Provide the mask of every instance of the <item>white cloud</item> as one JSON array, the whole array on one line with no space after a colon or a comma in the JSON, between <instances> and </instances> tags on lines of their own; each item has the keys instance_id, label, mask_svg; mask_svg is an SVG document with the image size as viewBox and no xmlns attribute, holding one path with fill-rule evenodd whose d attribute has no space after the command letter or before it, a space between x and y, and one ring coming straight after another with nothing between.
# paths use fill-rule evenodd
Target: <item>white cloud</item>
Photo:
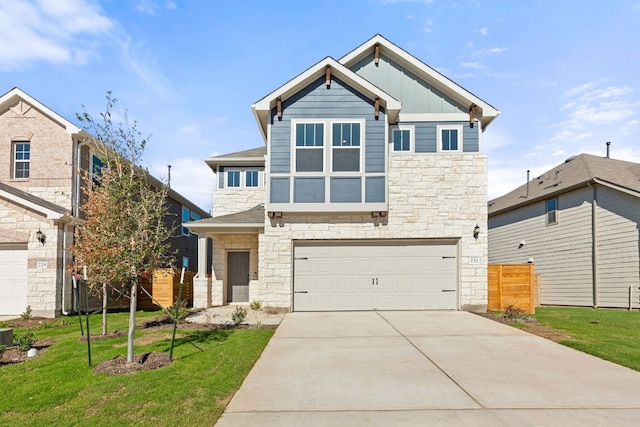
<instances>
[{"instance_id":1,"label":"white cloud","mask_svg":"<svg viewBox=\"0 0 640 427\"><path fill-rule=\"evenodd\" d=\"M488 29L485 27L483 27L475 32L483 36L487 36L488 34Z\"/></svg>"},{"instance_id":2,"label":"white cloud","mask_svg":"<svg viewBox=\"0 0 640 427\"><path fill-rule=\"evenodd\" d=\"M460 64L462 68L477 69L483 69L484 67L481 63L477 62L464 62Z\"/></svg>"},{"instance_id":3,"label":"white cloud","mask_svg":"<svg viewBox=\"0 0 640 427\"><path fill-rule=\"evenodd\" d=\"M138 12L151 15L155 15L159 13L160 8L154 1L150 0L138 0L135 6Z\"/></svg>"},{"instance_id":4,"label":"white cloud","mask_svg":"<svg viewBox=\"0 0 640 427\"><path fill-rule=\"evenodd\" d=\"M0 3L0 37L3 41L0 47L0 70L11 70L25 68L39 61L61 64L65 63L84 64L93 53L92 42L108 36L114 25L112 21L104 15L98 4L90 0L69 0L65 1L47 0L15 0Z\"/></svg>"},{"instance_id":5,"label":"white cloud","mask_svg":"<svg viewBox=\"0 0 640 427\"><path fill-rule=\"evenodd\" d=\"M177 8L176 2L169 0L165 3L165 8L169 10L176 10Z\"/></svg>"}]
</instances>

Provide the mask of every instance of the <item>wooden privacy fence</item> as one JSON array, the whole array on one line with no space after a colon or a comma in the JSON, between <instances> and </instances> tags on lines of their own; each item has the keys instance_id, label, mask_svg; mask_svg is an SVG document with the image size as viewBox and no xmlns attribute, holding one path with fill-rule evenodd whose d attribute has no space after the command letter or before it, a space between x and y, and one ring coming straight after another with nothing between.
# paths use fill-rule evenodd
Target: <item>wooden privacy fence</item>
<instances>
[{"instance_id":1,"label":"wooden privacy fence","mask_svg":"<svg viewBox=\"0 0 640 427\"><path fill-rule=\"evenodd\" d=\"M488 302L487 309L494 311L503 311L511 305L521 309L528 313L535 314L536 298L536 287L535 268L534 264L520 264L516 265L488 265Z\"/></svg>"},{"instance_id":2,"label":"wooden privacy fence","mask_svg":"<svg viewBox=\"0 0 640 427\"><path fill-rule=\"evenodd\" d=\"M140 286L147 290L153 297L156 301L164 307L168 307L172 306L178 297L180 279L181 271L169 269L155 270L151 283L147 280L141 281ZM186 300L189 307L193 306L193 279L196 273L185 271L184 279L184 283L181 296L181 300ZM145 309L156 309L160 307L143 291L138 291L138 308Z\"/></svg>"}]
</instances>

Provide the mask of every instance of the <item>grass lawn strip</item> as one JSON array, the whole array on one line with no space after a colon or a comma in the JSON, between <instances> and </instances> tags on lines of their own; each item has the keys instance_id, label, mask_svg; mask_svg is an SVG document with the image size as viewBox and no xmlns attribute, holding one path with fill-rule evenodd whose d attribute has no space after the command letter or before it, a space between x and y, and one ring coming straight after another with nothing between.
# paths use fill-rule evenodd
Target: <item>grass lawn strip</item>
<instances>
[{"instance_id":1,"label":"grass lawn strip","mask_svg":"<svg viewBox=\"0 0 640 427\"><path fill-rule=\"evenodd\" d=\"M268 342L274 331L270 329L196 329L179 328L173 362L168 366L155 370L120 375L94 374L93 367L87 365L87 344L78 340L80 333L77 318L70 318L69 324L43 328L33 327L37 340L54 339L56 343L35 358L22 363L0 366L0 381L3 385L3 392L0 396L0 425L24 426L77 425L108 426L135 425L142 426L215 424L229 399L239 387ZM171 338L158 330L137 328L135 354L154 352L169 352ZM92 341L92 365L126 354L126 336ZM128 313L109 314L109 330L127 329ZM100 316L92 316L92 336L100 334L101 327ZM139 322L154 317L160 313L138 312Z\"/></svg>"}]
</instances>

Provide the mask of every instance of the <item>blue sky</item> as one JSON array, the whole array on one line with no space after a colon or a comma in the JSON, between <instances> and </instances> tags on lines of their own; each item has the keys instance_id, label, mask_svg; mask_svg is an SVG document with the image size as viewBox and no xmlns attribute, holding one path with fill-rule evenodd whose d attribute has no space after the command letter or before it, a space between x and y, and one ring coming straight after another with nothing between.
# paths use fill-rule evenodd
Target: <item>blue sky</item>
<instances>
[{"instance_id":1,"label":"blue sky","mask_svg":"<svg viewBox=\"0 0 640 427\"><path fill-rule=\"evenodd\" d=\"M483 151L489 154L489 198L497 197L526 182L527 168L534 177L577 153L605 154L605 141L611 141L612 157L640 162L640 144L636 135L640 127L640 0L595 1L585 0L539 1L389 0L293 1L133 0L0 0L0 94L17 86L75 124L75 114L85 110L96 116L105 107L105 94L110 89L144 134L152 134L143 162L155 176L163 178L170 163L172 187L208 211L211 207L215 176L201 159L264 145L250 105L328 55L337 59L378 33L500 110L502 114L488 127L483 137Z\"/></svg>"}]
</instances>

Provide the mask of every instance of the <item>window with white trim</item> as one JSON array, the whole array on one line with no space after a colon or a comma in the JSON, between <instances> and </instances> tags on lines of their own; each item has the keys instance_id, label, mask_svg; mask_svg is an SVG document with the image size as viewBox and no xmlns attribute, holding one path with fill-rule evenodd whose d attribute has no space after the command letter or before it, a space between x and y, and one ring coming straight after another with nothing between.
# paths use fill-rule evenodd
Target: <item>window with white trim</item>
<instances>
[{"instance_id":1,"label":"window with white trim","mask_svg":"<svg viewBox=\"0 0 640 427\"><path fill-rule=\"evenodd\" d=\"M296 172L324 172L324 123L297 123L295 126L295 156L296 160L295 168Z\"/></svg>"},{"instance_id":2,"label":"window with white trim","mask_svg":"<svg viewBox=\"0 0 640 427\"><path fill-rule=\"evenodd\" d=\"M553 198L546 201L546 225L552 225L557 224L558 220L557 198Z\"/></svg>"},{"instance_id":3,"label":"window with white trim","mask_svg":"<svg viewBox=\"0 0 640 427\"><path fill-rule=\"evenodd\" d=\"M259 172L256 170L248 170L246 171L245 172L245 187L258 187L259 185Z\"/></svg>"},{"instance_id":4,"label":"window with white trim","mask_svg":"<svg viewBox=\"0 0 640 427\"><path fill-rule=\"evenodd\" d=\"M332 172L360 172L360 160L361 130L360 123L334 123L332 125Z\"/></svg>"},{"instance_id":5,"label":"window with white trim","mask_svg":"<svg viewBox=\"0 0 640 427\"><path fill-rule=\"evenodd\" d=\"M15 179L28 179L30 175L30 142L26 141L21 141L13 143L14 151L13 178Z\"/></svg>"},{"instance_id":6,"label":"window with white trim","mask_svg":"<svg viewBox=\"0 0 640 427\"><path fill-rule=\"evenodd\" d=\"M437 136L438 152L462 152L462 136L463 134L462 125L454 125L452 126L437 126Z\"/></svg>"},{"instance_id":7,"label":"window with white trim","mask_svg":"<svg viewBox=\"0 0 640 427\"><path fill-rule=\"evenodd\" d=\"M392 152L413 152L414 143L415 127L413 126L401 125L391 127L391 134Z\"/></svg>"},{"instance_id":8,"label":"window with white trim","mask_svg":"<svg viewBox=\"0 0 640 427\"><path fill-rule=\"evenodd\" d=\"M240 171L236 170L228 170L227 173L227 187L240 187Z\"/></svg>"}]
</instances>

